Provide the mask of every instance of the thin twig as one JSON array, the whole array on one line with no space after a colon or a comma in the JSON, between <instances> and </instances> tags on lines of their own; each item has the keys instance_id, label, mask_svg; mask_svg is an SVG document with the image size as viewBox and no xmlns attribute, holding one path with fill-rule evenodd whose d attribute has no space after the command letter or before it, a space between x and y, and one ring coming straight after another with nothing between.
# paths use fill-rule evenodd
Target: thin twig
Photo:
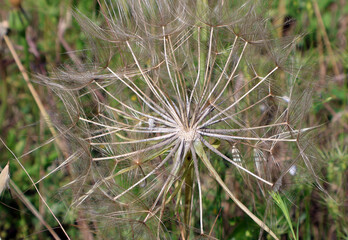
<instances>
[{"instance_id":1,"label":"thin twig","mask_svg":"<svg viewBox=\"0 0 348 240\"><path fill-rule=\"evenodd\" d=\"M312 0L315 14L316 15L319 27L322 33L325 45L327 48L329 55L330 60L333 66L333 70L335 75L338 76L340 75L340 72L335 59L333 51L331 46L330 41L327 34L325 27L320 11L318 4L316 1L317 0Z\"/></svg>"},{"instance_id":2,"label":"thin twig","mask_svg":"<svg viewBox=\"0 0 348 240\"><path fill-rule=\"evenodd\" d=\"M54 127L46 110L45 109L43 104L37 92L31 83L29 79L29 77L26 71L19 58L18 54L17 54L13 45L10 39L5 35L3 37L15 61L27 85L39 109L45 120L46 124L47 124L49 129L53 136L54 137L56 138L56 142L60 150L63 152L64 156L67 156L67 148L64 143L60 141L57 137L57 133Z\"/></svg>"}]
</instances>

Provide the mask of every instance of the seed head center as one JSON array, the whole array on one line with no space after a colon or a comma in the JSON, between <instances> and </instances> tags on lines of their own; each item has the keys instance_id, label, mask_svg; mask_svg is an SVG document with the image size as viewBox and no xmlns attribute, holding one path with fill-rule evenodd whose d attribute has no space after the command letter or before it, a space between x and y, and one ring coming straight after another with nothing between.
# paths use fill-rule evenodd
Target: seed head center
<instances>
[{"instance_id":1,"label":"seed head center","mask_svg":"<svg viewBox=\"0 0 348 240\"><path fill-rule=\"evenodd\" d=\"M197 137L196 129L180 129L180 131L178 133L179 138L187 142L192 141L194 141Z\"/></svg>"}]
</instances>

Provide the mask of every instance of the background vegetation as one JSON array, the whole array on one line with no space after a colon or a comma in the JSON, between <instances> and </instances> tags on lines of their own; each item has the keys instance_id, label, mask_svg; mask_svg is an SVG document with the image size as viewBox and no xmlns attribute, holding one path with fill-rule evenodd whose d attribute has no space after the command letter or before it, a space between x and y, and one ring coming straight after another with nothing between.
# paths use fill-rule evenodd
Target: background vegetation
<instances>
[{"instance_id":1,"label":"background vegetation","mask_svg":"<svg viewBox=\"0 0 348 240\"><path fill-rule=\"evenodd\" d=\"M310 186L297 186L289 198L274 196L278 204L287 206L277 210L277 233L285 239L293 239L294 235L302 239L348 239L348 95L348 82L347 78L348 64L347 40L348 34L348 2L344 0L275 0L271 2L269 15L279 37L300 33L305 34L298 44L294 57L302 59L305 65L309 66L307 70L315 73L314 77L315 97L308 121L310 125L323 124L318 135L318 147L324 163L323 168L319 169L327 182L324 186L330 197ZM71 0L26 0L20 5L15 1L1 0L0 5L0 21L8 21L10 29L8 36L25 69L30 73L38 73L45 74L66 61L78 62L82 60L78 51L84 49L86 37L81 33L79 25L72 17L70 10L74 7L93 19L99 14L99 7L96 0L85 1ZM19 67L4 40L0 38L0 136L19 159L35 182L51 170L58 166L64 155L59 149L59 144L51 142L53 137L27 83L20 74ZM46 239L51 236L40 220L40 215L63 240L65 238L56 222L47 210L26 174L7 149L0 143L0 165L2 169L10 160L11 191L5 190L0 197L0 239ZM254 239L258 236L259 228L224 195L221 188L211 188L206 193L204 205L216 214L210 218L214 229L214 236L219 239ZM83 217L69 208L68 203L62 202L59 189L70 180L67 171L63 170L56 173L37 185L48 204L63 224L71 239L87 239L88 235L84 225ZM48 114L54 118L59 118L53 94L41 86L34 83L34 87ZM37 217L33 214L33 210L26 201L30 202L38 211ZM222 164L220 171L225 172L226 166ZM261 210L265 206L256 206ZM19 187L16 191L14 184Z\"/></svg>"}]
</instances>

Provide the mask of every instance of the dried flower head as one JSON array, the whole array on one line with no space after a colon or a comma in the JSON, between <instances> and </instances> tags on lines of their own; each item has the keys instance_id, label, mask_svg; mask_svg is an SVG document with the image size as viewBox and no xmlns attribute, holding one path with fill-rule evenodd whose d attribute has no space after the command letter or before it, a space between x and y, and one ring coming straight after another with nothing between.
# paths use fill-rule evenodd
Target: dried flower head
<instances>
[{"instance_id":1,"label":"dried flower head","mask_svg":"<svg viewBox=\"0 0 348 240\"><path fill-rule=\"evenodd\" d=\"M289 56L297 37L273 40L263 6L258 2L171 0L117 0L100 3L103 21L97 24L81 14L75 14L89 41L91 51L84 65L65 67L52 73L49 79L40 78L61 97L67 113L66 126L59 126L71 144L71 150L76 150L69 161L73 163L76 177L66 188L74 189L74 206L87 210L98 225L100 233L109 234L114 231L117 236L138 239L164 239L178 235L187 240L191 230L197 227L199 234L209 237L204 220L206 215L203 204L204 192L203 178L212 177L232 200L263 229L276 238L272 230L239 200L231 187L234 182L224 182L219 171L214 166L216 162L225 162L235 175L243 179L244 187L254 193L261 193L266 199L270 191L281 191L285 178L295 182L295 175L316 177L314 168L316 157L306 152L312 148L306 137L312 128L302 128L302 121L310 104L310 91L296 92L295 86L301 79L298 70L291 63Z\"/></svg>"}]
</instances>

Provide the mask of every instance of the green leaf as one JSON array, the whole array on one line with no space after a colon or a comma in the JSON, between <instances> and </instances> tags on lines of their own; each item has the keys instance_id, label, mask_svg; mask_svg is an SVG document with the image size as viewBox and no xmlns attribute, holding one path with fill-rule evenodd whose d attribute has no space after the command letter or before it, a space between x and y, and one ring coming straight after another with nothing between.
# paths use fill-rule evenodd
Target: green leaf
<instances>
[{"instance_id":1,"label":"green leaf","mask_svg":"<svg viewBox=\"0 0 348 240\"><path fill-rule=\"evenodd\" d=\"M278 206L280 208L284 215L290 229L292 234L293 239L298 239L294 231L290 216L289 211L286 204L283 200L279 194L280 193L274 192L272 192L270 193L273 199Z\"/></svg>"}]
</instances>

